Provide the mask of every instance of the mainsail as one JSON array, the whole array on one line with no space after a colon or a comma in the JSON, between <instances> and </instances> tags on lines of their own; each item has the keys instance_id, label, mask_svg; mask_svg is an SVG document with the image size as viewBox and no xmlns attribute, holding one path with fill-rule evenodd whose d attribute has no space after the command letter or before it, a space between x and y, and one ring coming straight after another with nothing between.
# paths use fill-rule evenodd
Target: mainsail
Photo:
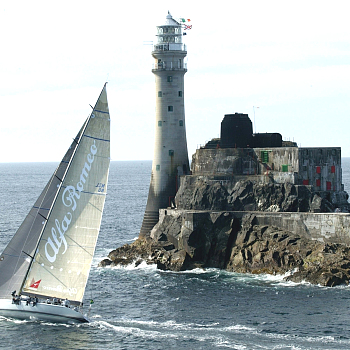
<instances>
[{"instance_id":1,"label":"mainsail","mask_svg":"<svg viewBox=\"0 0 350 350\"><path fill-rule=\"evenodd\" d=\"M83 298L99 231L106 193L110 158L110 119L105 85L91 114L86 121L53 175L21 226L0 257L0 298L9 298L13 289L28 295L62 298L81 303Z\"/></svg>"}]
</instances>

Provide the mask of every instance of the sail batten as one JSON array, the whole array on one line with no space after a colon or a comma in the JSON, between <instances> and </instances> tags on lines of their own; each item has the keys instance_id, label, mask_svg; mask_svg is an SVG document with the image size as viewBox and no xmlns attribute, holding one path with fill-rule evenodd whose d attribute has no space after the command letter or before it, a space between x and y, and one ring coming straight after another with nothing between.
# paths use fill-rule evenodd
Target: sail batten
<instances>
[{"instance_id":1,"label":"sail batten","mask_svg":"<svg viewBox=\"0 0 350 350\"><path fill-rule=\"evenodd\" d=\"M92 136L86 135L83 136L89 138L90 138L101 141L110 142L110 140L104 139L100 139Z\"/></svg>"},{"instance_id":2,"label":"sail batten","mask_svg":"<svg viewBox=\"0 0 350 350\"><path fill-rule=\"evenodd\" d=\"M95 109L92 111L98 112L104 114L108 114L110 113L106 111L102 111L100 110Z\"/></svg>"},{"instance_id":3,"label":"sail batten","mask_svg":"<svg viewBox=\"0 0 350 350\"><path fill-rule=\"evenodd\" d=\"M11 289L21 289L24 295L41 295L47 297L66 298L77 303L82 302L100 227L103 209L106 195L110 157L110 122L105 85L93 110L86 120L48 183L17 232L0 258L0 298L9 298ZM6 268L5 261L16 267ZM14 253L9 260L9 252Z\"/></svg>"}]
</instances>

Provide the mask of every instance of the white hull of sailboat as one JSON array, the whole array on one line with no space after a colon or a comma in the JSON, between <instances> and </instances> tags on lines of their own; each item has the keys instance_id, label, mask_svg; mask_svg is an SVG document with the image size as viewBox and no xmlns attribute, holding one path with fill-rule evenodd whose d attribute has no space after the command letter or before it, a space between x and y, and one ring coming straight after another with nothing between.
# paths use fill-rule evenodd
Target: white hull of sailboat
<instances>
[{"instance_id":1,"label":"white hull of sailboat","mask_svg":"<svg viewBox=\"0 0 350 350\"><path fill-rule=\"evenodd\" d=\"M34 307L31 303L27 305L23 301L19 304L12 303L12 300L2 299L0 302L0 315L6 317L19 319L24 320L38 320L57 323L80 323L89 322L87 318L78 311L65 306L42 303L37 303Z\"/></svg>"}]
</instances>

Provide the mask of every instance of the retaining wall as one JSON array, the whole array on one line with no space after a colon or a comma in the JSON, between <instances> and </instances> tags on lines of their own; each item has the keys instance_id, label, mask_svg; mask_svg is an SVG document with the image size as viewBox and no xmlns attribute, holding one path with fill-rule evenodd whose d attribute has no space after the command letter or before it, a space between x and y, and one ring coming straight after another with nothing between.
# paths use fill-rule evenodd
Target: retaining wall
<instances>
[{"instance_id":1,"label":"retaining wall","mask_svg":"<svg viewBox=\"0 0 350 350\"><path fill-rule=\"evenodd\" d=\"M315 213L281 212L231 212L236 217L241 219L244 215L255 215L257 225L267 225L276 226L285 230L290 231L313 240L336 243L341 243L350 245L350 213ZM196 227L196 222L200 221L208 213L214 215L221 212L215 211L199 211L189 210L167 209L160 209L160 221L165 215L182 216L184 226L191 227L192 229Z\"/></svg>"}]
</instances>

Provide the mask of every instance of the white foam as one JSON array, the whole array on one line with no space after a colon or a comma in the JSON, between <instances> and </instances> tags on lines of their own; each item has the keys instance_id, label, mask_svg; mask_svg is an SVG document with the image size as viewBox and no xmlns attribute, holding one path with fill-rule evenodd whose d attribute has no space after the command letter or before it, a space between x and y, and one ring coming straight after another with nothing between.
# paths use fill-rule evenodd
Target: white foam
<instances>
[{"instance_id":1,"label":"white foam","mask_svg":"<svg viewBox=\"0 0 350 350\"><path fill-rule=\"evenodd\" d=\"M212 275L213 273L217 276L226 271L215 268L194 268L196 269L182 271L162 270L157 270L163 273L176 274L195 275L204 275L208 274Z\"/></svg>"},{"instance_id":2,"label":"white foam","mask_svg":"<svg viewBox=\"0 0 350 350\"><path fill-rule=\"evenodd\" d=\"M232 344L232 339L228 339L223 333L227 332L232 333L232 330L243 335L250 328L248 327L237 325L231 329L227 328L220 328L219 323L207 324L197 324L193 323L187 324L182 324L171 320L164 322L157 322L152 320L148 321L136 320L124 320L115 321L116 325L105 321L96 321L90 324L93 327L97 327L101 329L111 329L118 333L131 334L135 337L154 339L167 339L171 338L176 339L193 339L200 342L210 342L219 347L226 347L234 349L246 349L243 344Z\"/></svg>"},{"instance_id":3,"label":"white foam","mask_svg":"<svg viewBox=\"0 0 350 350\"><path fill-rule=\"evenodd\" d=\"M8 318L4 316L0 316L0 320L3 320L17 324L19 324L31 322L30 320L22 320L10 318Z\"/></svg>"},{"instance_id":4,"label":"white foam","mask_svg":"<svg viewBox=\"0 0 350 350\"><path fill-rule=\"evenodd\" d=\"M266 338L282 339L290 341L294 341L294 342L299 340L304 342L315 343L322 343L339 344L343 344L343 348L349 348L350 342L350 340L341 340L337 339L333 336L304 336L288 334L270 333L261 333L259 334L264 334ZM344 345L347 344L347 346Z\"/></svg>"},{"instance_id":5,"label":"white foam","mask_svg":"<svg viewBox=\"0 0 350 350\"><path fill-rule=\"evenodd\" d=\"M155 271L159 271L156 264L149 264L143 260L140 264L136 265L137 260L136 260L127 265L107 266L103 267L99 267L99 269L103 269L120 270L138 270Z\"/></svg>"},{"instance_id":6,"label":"white foam","mask_svg":"<svg viewBox=\"0 0 350 350\"><path fill-rule=\"evenodd\" d=\"M115 267L112 268L119 268L127 270L141 270L156 271L157 269L157 265L155 264L148 264L144 261L143 261L139 264L136 267L136 261L134 261L130 264L125 266Z\"/></svg>"},{"instance_id":7,"label":"white foam","mask_svg":"<svg viewBox=\"0 0 350 350\"><path fill-rule=\"evenodd\" d=\"M257 333L257 330L255 328L237 324L232 326L224 327L223 330L228 331L234 331L239 333L243 332L244 333L248 332L253 333Z\"/></svg>"},{"instance_id":8,"label":"white foam","mask_svg":"<svg viewBox=\"0 0 350 350\"><path fill-rule=\"evenodd\" d=\"M117 333L132 334L134 336L144 338L149 338L153 339L158 338L156 339L163 338L177 338L177 335L175 335L171 333L165 332L161 332L157 330L141 329L137 327L128 326L120 325L114 325L108 322L104 321L95 321L90 324L91 326L96 327L96 326L101 329L111 329L115 331ZM147 322L146 321L145 325L149 325L151 323Z\"/></svg>"}]
</instances>

